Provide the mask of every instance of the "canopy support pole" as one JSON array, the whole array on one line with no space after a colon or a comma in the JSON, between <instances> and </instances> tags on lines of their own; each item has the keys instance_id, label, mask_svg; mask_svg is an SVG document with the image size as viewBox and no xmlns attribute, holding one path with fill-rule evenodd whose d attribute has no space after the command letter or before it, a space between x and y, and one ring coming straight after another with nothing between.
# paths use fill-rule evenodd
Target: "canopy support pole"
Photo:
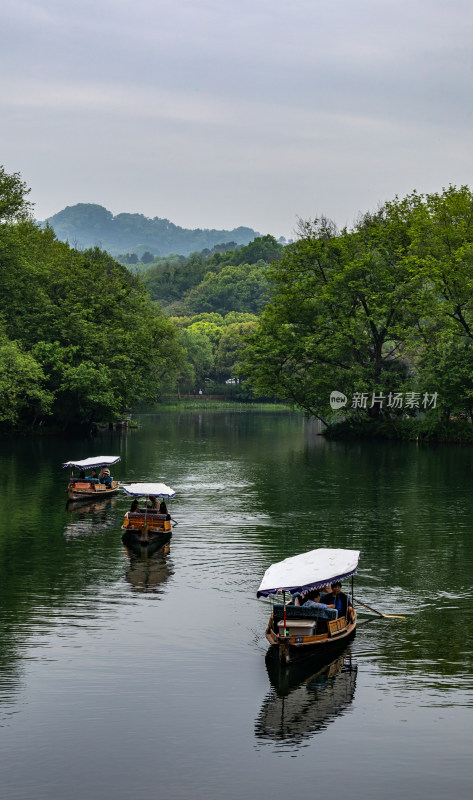
<instances>
[{"instance_id":1,"label":"canopy support pole","mask_svg":"<svg viewBox=\"0 0 473 800\"><path fill-rule=\"evenodd\" d=\"M149 496L146 497L145 506L145 514L144 527L142 531L141 540L143 541L147 541L148 537L147 524L147 516L148 504Z\"/></svg>"},{"instance_id":2,"label":"canopy support pole","mask_svg":"<svg viewBox=\"0 0 473 800\"><path fill-rule=\"evenodd\" d=\"M284 628L284 635L286 635L286 603L285 599L286 593L287 592L283 591L283 600L284 608L283 612Z\"/></svg>"}]
</instances>

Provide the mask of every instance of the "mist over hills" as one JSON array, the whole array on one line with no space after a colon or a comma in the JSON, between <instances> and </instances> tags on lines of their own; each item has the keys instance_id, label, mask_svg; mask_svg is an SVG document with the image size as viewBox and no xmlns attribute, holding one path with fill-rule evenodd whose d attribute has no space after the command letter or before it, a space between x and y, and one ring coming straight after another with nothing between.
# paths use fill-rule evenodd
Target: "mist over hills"
<instances>
[{"instance_id":1,"label":"mist over hills","mask_svg":"<svg viewBox=\"0 0 473 800\"><path fill-rule=\"evenodd\" d=\"M172 253L186 256L193 252L209 249L220 243L233 242L237 245L245 245L261 234L250 228L241 226L231 230L203 229L188 229L178 226L166 219L156 217L150 218L138 213L121 213L115 216L104 207L96 204L80 203L68 207L45 220L42 224L48 223L53 229L60 240L68 242L73 247L79 250L97 246L115 256L127 253L135 253L140 257L147 251L157 256L165 256Z\"/></svg>"}]
</instances>

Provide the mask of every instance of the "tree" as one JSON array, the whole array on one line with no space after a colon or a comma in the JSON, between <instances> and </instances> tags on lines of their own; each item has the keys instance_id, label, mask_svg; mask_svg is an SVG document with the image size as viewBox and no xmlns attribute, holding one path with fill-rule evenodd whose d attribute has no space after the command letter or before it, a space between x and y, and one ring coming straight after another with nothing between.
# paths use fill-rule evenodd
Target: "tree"
<instances>
[{"instance_id":1,"label":"tree","mask_svg":"<svg viewBox=\"0 0 473 800\"><path fill-rule=\"evenodd\" d=\"M223 331L222 327L214 322L209 322L198 318L196 322L194 319L188 329L190 331L198 332L206 336L211 345L213 357L215 356Z\"/></svg>"},{"instance_id":2,"label":"tree","mask_svg":"<svg viewBox=\"0 0 473 800\"><path fill-rule=\"evenodd\" d=\"M14 220L22 220L29 217L31 210L31 203L26 200L26 196L29 194L30 190L21 179L19 173L15 173L9 174L5 172L4 167L0 165L0 222L10 222Z\"/></svg>"},{"instance_id":3,"label":"tree","mask_svg":"<svg viewBox=\"0 0 473 800\"><path fill-rule=\"evenodd\" d=\"M258 313L263 309L269 298L270 284L267 276L268 264L262 260L254 264L225 265L218 273L211 271L207 272L202 282L188 293L185 300L186 306L195 313L204 312L215 312L224 315L232 311Z\"/></svg>"},{"instance_id":4,"label":"tree","mask_svg":"<svg viewBox=\"0 0 473 800\"><path fill-rule=\"evenodd\" d=\"M202 383L209 374L213 367L214 359L211 344L207 336L201 330L184 329L179 333L178 342L184 352L184 357L181 363L181 367L177 377L178 393L195 388L196 384Z\"/></svg>"},{"instance_id":5,"label":"tree","mask_svg":"<svg viewBox=\"0 0 473 800\"><path fill-rule=\"evenodd\" d=\"M431 288L430 295L435 304L435 317L443 317L443 326L447 326L454 336L466 336L473 341L473 194L466 185L459 188L451 186L440 194L434 193L426 195L421 204L417 195L416 211L411 230L412 240L411 257L412 267L423 276L424 281ZM411 194L407 200L413 199Z\"/></svg>"},{"instance_id":6,"label":"tree","mask_svg":"<svg viewBox=\"0 0 473 800\"><path fill-rule=\"evenodd\" d=\"M410 373L409 355L416 342L416 323L419 318L419 300L422 281L411 269L407 256L410 244L409 220L402 217L395 203L393 208L385 207L373 215L364 215L353 232L338 232L333 224L325 218L302 224L302 235L299 241L285 249L281 261L273 265L269 275L274 287L273 298L261 316L259 327L245 355L243 369L259 395L274 395L298 405L310 414L326 419L330 413L329 399L332 390L375 394L399 391ZM381 412L377 403L369 410L373 415Z\"/></svg>"},{"instance_id":7,"label":"tree","mask_svg":"<svg viewBox=\"0 0 473 800\"><path fill-rule=\"evenodd\" d=\"M177 343L177 330L160 312L136 277L99 248L79 252L58 241L51 228L42 229L31 221L0 225L0 310L8 340L16 342L18 359L23 358L23 372L28 367L32 375L32 387L40 387L46 394L35 415L33 402L21 407L11 423L37 419L48 407L51 411L51 421L65 428L72 425L89 425L94 421L111 421L141 399L156 400L166 380L171 380L179 366L183 354ZM36 363L38 371L36 379L33 368Z\"/></svg>"},{"instance_id":8,"label":"tree","mask_svg":"<svg viewBox=\"0 0 473 800\"><path fill-rule=\"evenodd\" d=\"M220 378L225 380L237 374L241 359L241 355L247 344L249 336L254 334L257 327L257 320L252 321L238 322L227 325L224 329L220 339L216 356L216 369Z\"/></svg>"},{"instance_id":9,"label":"tree","mask_svg":"<svg viewBox=\"0 0 473 800\"><path fill-rule=\"evenodd\" d=\"M45 388L46 379L41 367L31 354L23 352L18 343L9 341L0 328L0 425L9 427L18 425L22 421L34 424L39 417L44 418L49 412L53 398L51 393Z\"/></svg>"}]
</instances>

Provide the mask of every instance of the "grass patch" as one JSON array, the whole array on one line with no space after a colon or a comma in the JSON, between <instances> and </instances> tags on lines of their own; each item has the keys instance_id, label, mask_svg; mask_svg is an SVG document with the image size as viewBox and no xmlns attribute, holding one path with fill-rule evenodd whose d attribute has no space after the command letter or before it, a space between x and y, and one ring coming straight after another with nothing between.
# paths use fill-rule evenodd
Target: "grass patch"
<instances>
[{"instance_id":1,"label":"grass patch","mask_svg":"<svg viewBox=\"0 0 473 800\"><path fill-rule=\"evenodd\" d=\"M278 413L286 413L293 410L289 407L278 403L269 403L241 402L233 400L187 399L179 400L165 400L152 406L148 406L135 409L135 413L161 413L189 411L193 412L208 411L258 411Z\"/></svg>"}]
</instances>

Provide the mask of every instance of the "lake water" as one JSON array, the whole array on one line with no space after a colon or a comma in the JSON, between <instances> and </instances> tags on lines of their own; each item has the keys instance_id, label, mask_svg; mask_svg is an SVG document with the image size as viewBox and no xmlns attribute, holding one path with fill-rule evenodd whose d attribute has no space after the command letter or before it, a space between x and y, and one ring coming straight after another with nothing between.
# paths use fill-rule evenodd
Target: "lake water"
<instances>
[{"instance_id":1,"label":"lake water","mask_svg":"<svg viewBox=\"0 0 473 800\"><path fill-rule=\"evenodd\" d=\"M0 595L0 797L4 800L145 800L287 799L342 794L354 800L409 798L470 798L473 792L471 757L473 688L473 448L374 443L329 443L317 434L315 426L294 413L218 413L142 416L140 429L83 440L55 439L0 441ZM386 613L405 615L405 619L375 619L360 607L357 636L338 662L318 676L309 661L283 676L276 674L264 635L270 606L254 597L264 571L273 562L321 545L360 549L362 555L354 593L366 604ZM114 475L123 480L163 480L177 491L169 509L177 522L169 548L146 559L128 552L122 544L120 526L131 501L123 493L95 508L66 508L67 472L61 462L105 453L122 455Z\"/></svg>"}]
</instances>

